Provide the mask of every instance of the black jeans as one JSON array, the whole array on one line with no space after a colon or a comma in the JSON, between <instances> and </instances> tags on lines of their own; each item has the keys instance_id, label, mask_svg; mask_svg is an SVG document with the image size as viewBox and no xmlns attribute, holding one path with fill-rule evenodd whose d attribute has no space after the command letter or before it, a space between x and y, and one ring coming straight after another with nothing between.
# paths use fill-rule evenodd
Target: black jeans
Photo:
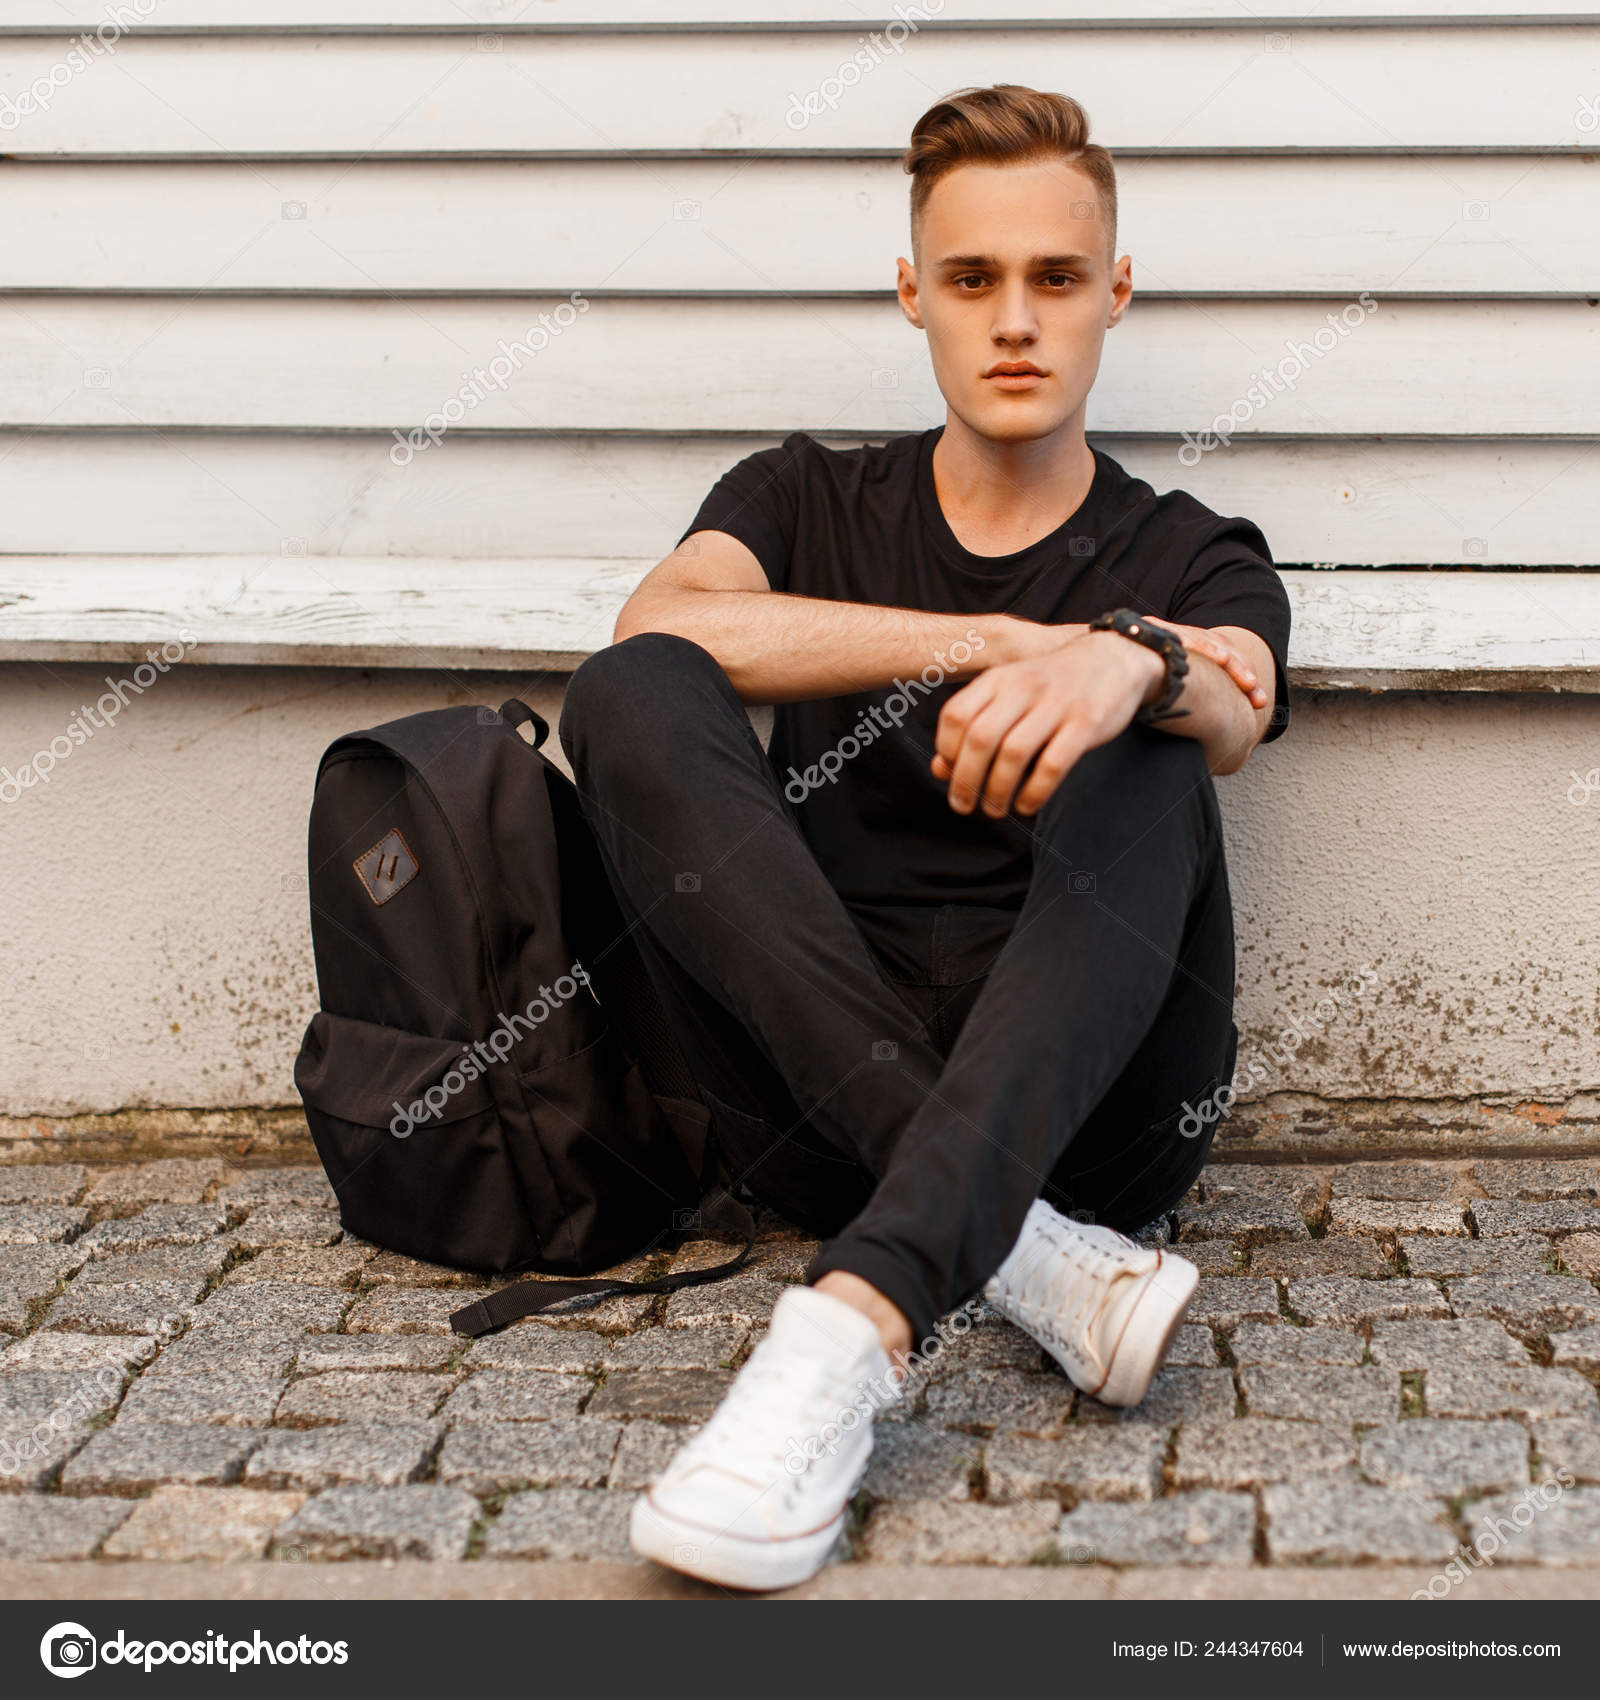
<instances>
[{"instance_id":1,"label":"black jeans","mask_svg":"<svg viewBox=\"0 0 1600 1700\"><path fill-rule=\"evenodd\" d=\"M826 1238L806 1277L846 1269L866 1279L906 1313L916 1341L981 1287L1009 1253L1034 1198L1123 1230L1139 1228L1186 1193L1204 1162L1214 1124L1185 1114L1231 1078L1235 1060L1233 923L1218 803L1199 743L1138 725L1082 758L1032 822L1012 817L1033 839L1033 874L1021 911L969 907L850 909L825 879L727 675L701 646L668 634L641 634L589 657L570 680L559 727L585 810L736 1178L777 1211Z\"/></svg>"}]
</instances>

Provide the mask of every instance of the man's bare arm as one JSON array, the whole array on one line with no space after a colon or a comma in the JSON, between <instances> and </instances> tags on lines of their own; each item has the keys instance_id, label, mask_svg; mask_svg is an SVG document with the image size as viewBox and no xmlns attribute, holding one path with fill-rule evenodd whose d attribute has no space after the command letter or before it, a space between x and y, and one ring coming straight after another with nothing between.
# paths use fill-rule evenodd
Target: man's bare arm
<instances>
[{"instance_id":1,"label":"man's bare arm","mask_svg":"<svg viewBox=\"0 0 1600 1700\"><path fill-rule=\"evenodd\" d=\"M617 617L614 642L648 631L668 631L697 643L716 658L747 705L851 694L887 687L934 664L953 680L972 679L987 668L1047 653L1088 630L1085 623L1046 625L1001 614L941 613L774 593L756 556L731 534L709 530L695 532L643 579ZM1219 641L1212 657L1232 672L1244 663Z\"/></svg>"}]
</instances>

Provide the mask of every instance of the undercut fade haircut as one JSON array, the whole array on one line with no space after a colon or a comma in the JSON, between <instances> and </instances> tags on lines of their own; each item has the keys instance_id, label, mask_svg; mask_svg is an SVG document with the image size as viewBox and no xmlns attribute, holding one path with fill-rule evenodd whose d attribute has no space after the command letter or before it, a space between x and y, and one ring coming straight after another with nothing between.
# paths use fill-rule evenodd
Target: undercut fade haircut
<instances>
[{"instance_id":1,"label":"undercut fade haircut","mask_svg":"<svg viewBox=\"0 0 1600 1700\"><path fill-rule=\"evenodd\" d=\"M915 254L923 209L933 186L948 172L964 164L1017 165L1051 157L1063 158L1085 174L1093 184L1108 237L1108 259L1116 254L1117 194L1113 156L1103 147L1090 141L1090 117L1076 99L1012 83L961 89L935 103L917 121L901 164L911 177L910 216L913 250Z\"/></svg>"}]
</instances>

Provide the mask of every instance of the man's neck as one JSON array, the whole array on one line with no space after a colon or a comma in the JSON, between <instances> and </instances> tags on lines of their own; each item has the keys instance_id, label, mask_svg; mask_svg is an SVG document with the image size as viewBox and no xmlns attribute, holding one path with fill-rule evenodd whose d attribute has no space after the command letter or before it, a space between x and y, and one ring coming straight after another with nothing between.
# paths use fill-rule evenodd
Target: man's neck
<instances>
[{"instance_id":1,"label":"man's neck","mask_svg":"<svg viewBox=\"0 0 1600 1700\"><path fill-rule=\"evenodd\" d=\"M1050 437L1018 442L1005 442L981 437L952 415L948 419L933 452L932 465L936 494L947 524L962 546L978 556L1011 554L1050 534L1069 519L1086 498L1094 477L1095 458L1086 441L1081 418Z\"/></svg>"}]
</instances>

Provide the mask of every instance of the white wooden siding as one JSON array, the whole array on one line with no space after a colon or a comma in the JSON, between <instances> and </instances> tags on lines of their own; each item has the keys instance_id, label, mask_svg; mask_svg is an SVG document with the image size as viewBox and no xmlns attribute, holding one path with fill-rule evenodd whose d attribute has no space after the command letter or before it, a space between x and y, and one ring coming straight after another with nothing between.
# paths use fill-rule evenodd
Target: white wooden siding
<instances>
[{"instance_id":1,"label":"white wooden siding","mask_svg":"<svg viewBox=\"0 0 1600 1700\"><path fill-rule=\"evenodd\" d=\"M1595 6L1349 0L1252 12L1238 0L1152 0L1118 17L1093 0L958 0L800 131L784 115L888 19L830 0L218 0L164 0L137 31L0 134L0 552L0 654L74 653L127 600L152 617L151 586L176 585L208 607L275 558L286 595L329 572L355 602L239 604L230 654L315 654L326 622L344 632L327 654L461 655L462 561L485 596L515 595L508 654L569 658L634 572L667 549L723 467L798 427L844 442L936 424L944 416L921 343L889 299L894 257L906 248L906 180L897 163L912 121L940 92L1013 79L1078 95L1121 160L1121 246L1134 254L1137 299L1128 323L1108 338L1090 429L1135 472L1261 522L1281 563L1529 568L1600 564L1600 18ZM1307 682L1590 679L1597 579L1294 573L1297 672ZM590 308L435 448L396 468L387 450L509 339L576 289ZM1378 310L1197 466L1179 462L1180 438L1229 408L1261 369L1367 290ZM101 0L11 0L0 23L0 110L107 16ZM346 631L370 586L369 630ZM401 556L390 582L370 563Z\"/></svg>"}]
</instances>

